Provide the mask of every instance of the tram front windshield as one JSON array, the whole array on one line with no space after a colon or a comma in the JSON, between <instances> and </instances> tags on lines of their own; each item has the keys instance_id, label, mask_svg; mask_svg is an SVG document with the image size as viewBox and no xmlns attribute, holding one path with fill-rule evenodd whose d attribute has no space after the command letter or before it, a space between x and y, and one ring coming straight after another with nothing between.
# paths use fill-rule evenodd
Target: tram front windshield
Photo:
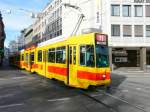
<instances>
[{"instance_id":1,"label":"tram front windshield","mask_svg":"<svg viewBox=\"0 0 150 112\"><path fill-rule=\"evenodd\" d=\"M108 59L109 61L108 56L108 47L106 46L96 45L96 65L98 68L103 67L108 67L109 66L109 62Z\"/></svg>"}]
</instances>

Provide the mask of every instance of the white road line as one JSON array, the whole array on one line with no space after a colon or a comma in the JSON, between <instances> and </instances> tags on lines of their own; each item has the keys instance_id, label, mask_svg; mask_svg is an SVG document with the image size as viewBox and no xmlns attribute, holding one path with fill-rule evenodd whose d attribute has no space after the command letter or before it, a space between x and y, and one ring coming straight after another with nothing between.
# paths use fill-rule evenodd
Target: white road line
<instances>
[{"instance_id":1,"label":"white road line","mask_svg":"<svg viewBox=\"0 0 150 112\"><path fill-rule=\"evenodd\" d=\"M5 108L13 107L25 105L22 103L19 104L13 104L0 106L0 109Z\"/></svg>"},{"instance_id":2,"label":"white road line","mask_svg":"<svg viewBox=\"0 0 150 112\"><path fill-rule=\"evenodd\" d=\"M59 99L51 99L46 101L51 102L62 101L66 101L71 99L69 98L61 98Z\"/></svg>"},{"instance_id":3,"label":"white road line","mask_svg":"<svg viewBox=\"0 0 150 112\"><path fill-rule=\"evenodd\" d=\"M8 79L0 78L1 81L6 80Z\"/></svg>"},{"instance_id":4,"label":"white road line","mask_svg":"<svg viewBox=\"0 0 150 112\"><path fill-rule=\"evenodd\" d=\"M141 88L136 88L136 90L141 90Z\"/></svg>"},{"instance_id":5,"label":"white road line","mask_svg":"<svg viewBox=\"0 0 150 112\"><path fill-rule=\"evenodd\" d=\"M11 79L15 80L16 79L20 79L27 78L27 76L22 76L24 77L18 77L6 78L8 79L4 78L0 78L0 81L3 81Z\"/></svg>"},{"instance_id":6,"label":"white road line","mask_svg":"<svg viewBox=\"0 0 150 112\"><path fill-rule=\"evenodd\" d=\"M144 90L150 89L150 87L146 86L140 85L137 86L131 83L126 83L127 85L132 86L139 88L146 89Z\"/></svg>"},{"instance_id":7,"label":"white road line","mask_svg":"<svg viewBox=\"0 0 150 112\"><path fill-rule=\"evenodd\" d=\"M150 73L138 72L111 72L114 74L119 74L126 75L130 77L148 77L149 79L150 75L149 77ZM144 74L146 76L141 75L139 74ZM138 74L138 75L137 76L137 74Z\"/></svg>"},{"instance_id":8,"label":"white road line","mask_svg":"<svg viewBox=\"0 0 150 112\"><path fill-rule=\"evenodd\" d=\"M0 96L0 98L11 97L9 96L14 96L14 94L6 94L8 95L4 95Z\"/></svg>"},{"instance_id":9,"label":"white road line","mask_svg":"<svg viewBox=\"0 0 150 112\"><path fill-rule=\"evenodd\" d=\"M10 79L17 79L28 78L25 76L21 77L14 77Z\"/></svg>"},{"instance_id":10,"label":"white road line","mask_svg":"<svg viewBox=\"0 0 150 112\"><path fill-rule=\"evenodd\" d=\"M143 71L132 71L128 70L127 72L131 73L129 72L134 73L138 73L142 72L143 74Z\"/></svg>"},{"instance_id":11,"label":"white road line","mask_svg":"<svg viewBox=\"0 0 150 112\"><path fill-rule=\"evenodd\" d=\"M129 92L129 90L120 90L123 92Z\"/></svg>"},{"instance_id":12,"label":"white road line","mask_svg":"<svg viewBox=\"0 0 150 112\"><path fill-rule=\"evenodd\" d=\"M93 96L91 97L101 96L103 94L94 94L90 96Z\"/></svg>"}]
</instances>

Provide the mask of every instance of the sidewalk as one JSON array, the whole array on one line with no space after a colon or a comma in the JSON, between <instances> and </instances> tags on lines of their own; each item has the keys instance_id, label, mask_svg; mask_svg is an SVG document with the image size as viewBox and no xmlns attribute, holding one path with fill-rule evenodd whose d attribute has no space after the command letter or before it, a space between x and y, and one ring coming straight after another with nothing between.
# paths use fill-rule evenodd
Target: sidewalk
<instances>
[{"instance_id":1,"label":"sidewalk","mask_svg":"<svg viewBox=\"0 0 150 112\"><path fill-rule=\"evenodd\" d=\"M111 72L112 74L123 75L127 76L128 77L150 77L150 68L148 68L145 70L144 71L142 70L138 67L123 67L116 69Z\"/></svg>"}]
</instances>

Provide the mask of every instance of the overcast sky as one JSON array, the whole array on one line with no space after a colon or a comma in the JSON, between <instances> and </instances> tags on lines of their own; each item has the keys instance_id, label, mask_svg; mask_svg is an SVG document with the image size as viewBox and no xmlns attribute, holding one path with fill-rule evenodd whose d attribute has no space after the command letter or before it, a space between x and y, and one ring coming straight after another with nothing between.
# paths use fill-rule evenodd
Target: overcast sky
<instances>
[{"instance_id":1,"label":"overcast sky","mask_svg":"<svg viewBox=\"0 0 150 112\"><path fill-rule=\"evenodd\" d=\"M43 10L43 9L46 5L47 3L51 1L52 0L0 0L0 10L2 11L4 24L5 24L5 30L6 34L7 38L6 36L5 46L9 46L8 45L11 40L16 40L18 35L20 35L20 31L28 26L33 23L34 19L31 19L31 18L27 12L19 10L19 9L23 8L22 9L30 10L34 12L38 12ZM8 14L4 11L1 10L10 10L11 10L11 14Z\"/></svg>"}]
</instances>

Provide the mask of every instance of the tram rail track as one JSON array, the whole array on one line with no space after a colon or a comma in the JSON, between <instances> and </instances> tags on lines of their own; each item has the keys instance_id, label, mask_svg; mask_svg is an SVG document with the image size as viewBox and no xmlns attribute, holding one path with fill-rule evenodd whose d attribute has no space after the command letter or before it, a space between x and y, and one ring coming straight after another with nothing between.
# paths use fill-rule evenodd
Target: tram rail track
<instances>
[{"instance_id":1,"label":"tram rail track","mask_svg":"<svg viewBox=\"0 0 150 112\"><path fill-rule=\"evenodd\" d=\"M143 112L149 112L147 111L140 105L135 105L131 103L125 99L121 98L111 94L111 93L106 92L105 90L95 89L95 92L97 92L101 94L109 97L113 99L114 100L120 101L121 102L135 109L139 110ZM85 96L95 101L100 104L101 104L106 107L112 112L120 112L112 106L109 106L111 105L106 103L100 99L95 97L96 96L91 95L86 92L82 90L79 91Z\"/></svg>"},{"instance_id":2,"label":"tram rail track","mask_svg":"<svg viewBox=\"0 0 150 112\"><path fill-rule=\"evenodd\" d=\"M105 95L117 100L122 102L130 106L135 108L144 112L147 112L143 107L139 105L135 105L122 98L116 96L102 90L97 90L95 91L100 92Z\"/></svg>"},{"instance_id":3,"label":"tram rail track","mask_svg":"<svg viewBox=\"0 0 150 112\"><path fill-rule=\"evenodd\" d=\"M102 105L106 107L112 112L119 112L113 107L112 107L109 105L96 98L82 90L79 91L83 94L81 95L83 95L93 100Z\"/></svg>"}]
</instances>

